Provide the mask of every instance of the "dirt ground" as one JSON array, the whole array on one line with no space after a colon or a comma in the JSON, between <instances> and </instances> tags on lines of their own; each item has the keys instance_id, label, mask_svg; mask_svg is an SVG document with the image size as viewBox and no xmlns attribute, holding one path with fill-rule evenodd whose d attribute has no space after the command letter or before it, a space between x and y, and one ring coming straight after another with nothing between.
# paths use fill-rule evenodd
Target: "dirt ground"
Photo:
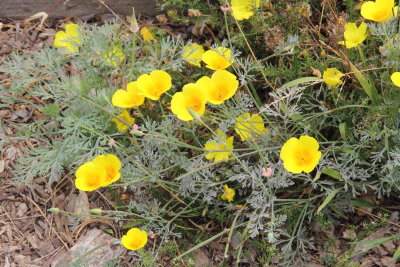
<instances>
[{"instance_id":1,"label":"dirt ground","mask_svg":"<svg viewBox=\"0 0 400 267\"><path fill-rule=\"evenodd\" d=\"M99 218L77 218L69 215L51 213L47 210L53 207L73 213L84 213L93 208L101 208L105 210L112 210L114 205L111 197L105 190L90 194L80 193L74 188L73 175L67 174L56 184L50 186L44 178L37 177L28 185L16 185L13 180L13 170L17 159L26 153L26 147L41 145L36 139L17 138L16 133L22 124L40 120L41 113L32 106L19 103L0 108L0 118L4 126L0 133L0 138L6 141L0 156L0 266L53 266L71 258L71 253L88 244L104 242L104 247L97 250L99 264L107 255L112 258L117 255L122 266L133 266L133 259L118 243L118 239L112 238L104 232L112 232L113 236L120 237L120 225L111 220ZM33 53L46 46L52 45L57 26L72 18L63 21L47 20L42 27L39 19L31 21L20 21L0 20L0 64L5 61L11 52L26 52ZM336 256L343 255L345 245L354 233L345 229L325 229L321 227L312 230L320 237L316 242L317 246L312 253L316 263L312 266L333 266L321 260L327 255L327 239L333 237ZM371 266L399 266L390 258L399 245L398 241L385 243L366 254L365 253L353 260L364 267ZM399 232L399 203L391 203L389 209L392 213L389 219L392 223L385 223L366 238L375 239ZM195 261L197 267L205 264L216 265L220 259L211 255L220 255L224 248L219 242L198 251ZM361 224L367 221L375 220L372 209L357 210L348 220L347 224ZM109 15L86 18L86 21L100 24L113 18ZM173 28L165 26L165 30L173 35L178 34L189 34L184 28ZM12 81L2 72L0 66L0 83L6 87ZM41 104L42 99L28 99ZM355 253L366 247L355 247ZM149 19L149 24L156 20ZM242 266L252 266L252 264L245 264Z\"/></svg>"}]
</instances>

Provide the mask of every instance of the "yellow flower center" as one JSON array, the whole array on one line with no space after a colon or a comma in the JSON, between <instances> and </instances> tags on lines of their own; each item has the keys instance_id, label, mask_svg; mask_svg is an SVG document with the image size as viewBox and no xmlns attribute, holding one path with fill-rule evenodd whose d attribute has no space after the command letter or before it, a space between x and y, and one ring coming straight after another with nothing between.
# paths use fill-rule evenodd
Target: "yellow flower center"
<instances>
[{"instance_id":1,"label":"yellow flower center","mask_svg":"<svg viewBox=\"0 0 400 267\"><path fill-rule=\"evenodd\" d=\"M381 9L377 9L375 14L374 15L375 18L378 19L385 18L389 15L388 13L388 9L386 8L379 8Z\"/></svg>"},{"instance_id":2,"label":"yellow flower center","mask_svg":"<svg viewBox=\"0 0 400 267\"><path fill-rule=\"evenodd\" d=\"M130 245L132 248L138 248L141 244L141 240L140 240L136 238L135 238L131 240Z\"/></svg>"},{"instance_id":3,"label":"yellow flower center","mask_svg":"<svg viewBox=\"0 0 400 267\"><path fill-rule=\"evenodd\" d=\"M191 99L191 101L187 106L187 107L196 112L198 112L201 108L202 107L201 102L199 99Z\"/></svg>"},{"instance_id":4,"label":"yellow flower center","mask_svg":"<svg viewBox=\"0 0 400 267\"><path fill-rule=\"evenodd\" d=\"M114 168L110 166L107 166L106 169L106 176L107 180L112 180L114 178L115 174L116 173Z\"/></svg>"},{"instance_id":5,"label":"yellow flower center","mask_svg":"<svg viewBox=\"0 0 400 267\"><path fill-rule=\"evenodd\" d=\"M310 164L312 158L309 151L305 150L298 150L295 156L296 162L299 166L304 166Z\"/></svg>"},{"instance_id":6,"label":"yellow flower center","mask_svg":"<svg viewBox=\"0 0 400 267\"><path fill-rule=\"evenodd\" d=\"M87 180L86 183L88 187L96 187L98 186L98 182L100 179L99 175L92 175L94 176L90 177L91 178Z\"/></svg>"}]
</instances>

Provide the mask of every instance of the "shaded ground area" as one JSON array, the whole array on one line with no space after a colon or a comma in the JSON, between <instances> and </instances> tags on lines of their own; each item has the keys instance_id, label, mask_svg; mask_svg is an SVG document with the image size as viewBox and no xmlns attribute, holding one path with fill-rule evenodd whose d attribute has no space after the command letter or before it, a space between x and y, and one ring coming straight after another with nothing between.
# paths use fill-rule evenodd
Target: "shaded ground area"
<instances>
[{"instance_id":1,"label":"shaded ground area","mask_svg":"<svg viewBox=\"0 0 400 267\"><path fill-rule=\"evenodd\" d=\"M73 213L88 213L90 209L99 208L106 210L113 210L116 199L112 197L108 191L102 190L90 194L80 193L75 189L73 182L73 174L66 174L59 183L50 186L45 179L37 177L27 185L14 185L12 171L16 163L16 159L26 153L26 146L40 146L40 140L15 137L22 124L42 119L43 114L32 105L17 103L0 108L0 118L2 122L0 137L5 143L0 155L0 266L50 266L74 258L85 262L85 254L91 255L92 265L96 266L111 258L119 258L119 262L129 266L135 260L118 243L118 239L112 237L106 233L119 238L122 224L106 218L113 215L105 213L96 218L91 217L81 218L64 214L49 214L48 209L54 207ZM310 249L310 261L316 263L312 266L330 266L334 257L344 256L350 248L348 244L359 232L354 231L347 225L356 225L378 221L374 216L377 212L371 208L363 208L348 216L341 229L333 229L318 225L313 230L316 237L315 247ZM0 25L0 66L10 52L33 52L52 44L56 29L57 21L48 21L45 27L40 27L40 22L4 21ZM353 261L361 266L397 266L391 257L399 245L398 241L391 241L357 257ZM198 251L194 257L195 266L216 265L222 261L226 238L220 238ZM392 215L387 219L392 223L383 223L366 236L364 240L372 240L398 233L399 213L400 203L380 202L380 206L385 206ZM172 35L182 34L188 36L193 29L182 27L173 27L164 23L163 28ZM249 254L240 266L256 266L257 253L255 249L248 247ZM100 24L111 19L111 15L87 18L94 23ZM0 68L0 83L6 87L11 81L2 73ZM120 192L121 199L116 200L129 202L129 193ZM168 256L159 260L163 266L172 265ZM353 253L366 249L365 244L354 247ZM25 99L32 103L43 104L41 99ZM163 23L154 19L148 19L147 23ZM374 198L365 196L366 201L377 202ZM212 31L208 28L210 38L213 39ZM232 242L241 242L238 238ZM187 247L180 249L186 251ZM236 244L231 244L234 249ZM158 239L154 239L155 245Z\"/></svg>"}]
</instances>

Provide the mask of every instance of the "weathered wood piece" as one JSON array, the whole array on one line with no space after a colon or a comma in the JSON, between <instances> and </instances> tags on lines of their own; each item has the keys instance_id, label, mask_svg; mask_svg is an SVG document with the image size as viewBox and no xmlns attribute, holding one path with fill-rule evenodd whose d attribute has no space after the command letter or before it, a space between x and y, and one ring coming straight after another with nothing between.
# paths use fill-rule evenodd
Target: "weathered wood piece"
<instances>
[{"instance_id":1,"label":"weathered wood piece","mask_svg":"<svg viewBox=\"0 0 400 267\"><path fill-rule=\"evenodd\" d=\"M81 16L95 14L109 13L107 9L97 0L0 0L0 18L5 18L22 19L27 18L39 12L46 12L52 18L61 18L71 16ZM132 7L136 8L134 13L139 14L154 15L156 12L156 0L104 0L105 3L114 11L118 14L125 15L132 15Z\"/></svg>"},{"instance_id":2,"label":"weathered wood piece","mask_svg":"<svg viewBox=\"0 0 400 267\"><path fill-rule=\"evenodd\" d=\"M119 240L111 236L98 229L91 229L85 236L81 237L71 249L67 252L59 253L54 259L51 263L51 267L63 267L70 266L74 262L80 261L84 263L88 266L93 267L103 266L103 264L109 261L114 260L120 257L125 250L125 249L122 245L118 245L112 244Z\"/></svg>"}]
</instances>

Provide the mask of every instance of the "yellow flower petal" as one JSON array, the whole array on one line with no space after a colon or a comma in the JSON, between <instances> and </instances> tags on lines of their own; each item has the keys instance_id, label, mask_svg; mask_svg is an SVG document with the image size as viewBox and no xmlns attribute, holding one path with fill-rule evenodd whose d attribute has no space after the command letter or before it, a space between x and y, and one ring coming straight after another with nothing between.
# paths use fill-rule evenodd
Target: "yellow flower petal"
<instances>
[{"instance_id":1,"label":"yellow flower petal","mask_svg":"<svg viewBox=\"0 0 400 267\"><path fill-rule=\"evenodd\" d=\"M259 7L260 5L260 0L232 0L231 4L232 14L236 20L242 20L247 19L254 15L253 11Z\"/></svg>"},{"instance_id":2,"label":"yellow flower petal","mask_svg":"<svg viewBox=\"0 0 400 267\"><path fill-rule=\"evenodd\" d=\"M207 64L206 67L211 69L214 70L221 70L225 69L231 65L233 61L230 50L231 49L223 47L219 47L215 50L217 51L211 50L209 50L205 52L202 56L202 60Z\"/></svg>"},{"instance_id":3,"label":"yellow flower petal","mask_svg":"<svg viewBox=\"0 0 400 267\"><path fill-rule=\"evenodd\" d=\"M63 31L58 31L55 36L54 43L54 47L58 48L60 47L64 47L66 46L66 42L67 36L65 32Z\"/></svg>"},{"instance_id":4,"label":"yellow flower petal","mask_svg":"<svg viewBox=\"0 0 400 267\"><path fill-rule=\"evenodd\" d=\"M150 41L155 40L155 39L153 35L147 27L143 27L140 32L145 42L146 41Z\"/></svg>"},{"instance_id":5,"label":"yellow flower petal","mask_svg":"<svg viewBox=\"0 0 400 267\"><path fill-rule=\"evenodd\" d=\"M268 131L264 126L264 122L261 116L257 114L251 115L251 114L247 112L236 118L235 126L235 130L236 132L240 137L242 141L244 141L248 139L259 137L262 133L267 133Z\"/></svg>"},{"instance_id":6,"label":"yellow flower petal","mask_svg":"<svg viewBox=\"0 0 400 267\"><path fill-rule=\"evenodd\" d=\"M123 50L122 48L118 46L114 46L112 49L112 51L108 53L105 53L103 56L108 64L112 64L115 68L116 67L125 59L124 53L123 55Z\"/></svg>"},{"instance_id":7,"label":"yellow flower petal","mask_svg":"<svg viewBox=\"0 0 400 267\"><path fill-rule=\"evenodd\" d=\"M93 163L100 168L104 168L106 172L106 177L105 182L100 186L106 186L118 180L119 180L121 175L119 171L121 167L121 163L119 159L115 155L109 154L105 155L100 155L96 157L96 158L92 160Z\"/></svg>"},{"instance_id":8,"label":"yellow flower petal","mask_svg":"<svg viewBox=\"0 0 400 267\"><path fill-rule=\"evenodd\" d=\"M325 83L329 85L329 87L333 87L342 84L341 78L345 75L337 69L335 68L329 68L325 70L322 77Z\"/></svg>"},{"instance_id":9,"label":"yellow flower petal","mask_svg":"<svg viewBox=\"0 0 400 267\"><path fill-rule=\"evenodd\" d=\"M284 168L288 171L292 173L301 173L302 171L306 173L313 171L319 162L322 154L319 150L319 145L317 141L313 137L307 136L301 136L299 139L292 137L285 143L281 149L280 153L280 157L284 163Z\"/></svg>"},{"instance_id":10,"label":"yellow flower petal","mask_svg":"<svg viewBox=\"0 0 400 267\"><path fill-rule=\"evenodd\" d=\"M70 23L72 24L67 24L65 27L65 32L63 31L58 31L55 36L54 42L54 46L57 48L63 47L70 51L71 52L75 53L79 52L79 46L82 42L79 38L79 31L78 33L79 25L75 24Z\"/></svg>"},{"instance_id":11,"label":"yellow flower petal","mask_svg":"<svg viewBox=\"0 0 400 267\"><path fill-rule=\"evenodd\" d=\"M145 246L148 240L148 237L147 232L141 230L137 228L131 228L127 233L127 234L122 236L121 241L122 245L126 248L132 250L137 250Z\"/></svg>"},{"instance_id":12,"label":"yellow flower petal","mask_svg":"<svg viewBox=\"0 0 400 267\"><path fill-rule=\"evenodd\" d=\"M133 125L135 121L135 119L130 116L129 112L125 109L123 109L119 115L118 117L125 121L126 122L131 125ZM112 122L116 123L117 129L122 132L130 128L129 126L115 118L114 119L113 117Z\"/></svg>"},{"instance_id":13,"label":"yellow flower petal","mask_svg":"<svg viewBox=\"0 0 400 267\"><path fill-rule=\"evenodd\" d=\"M308 136L301 136L299 139L298 145L300 149L307 149L311 150L316 151L319 149L319 145L316 139L312 137Z\"/></svg>"},{"instance_id":14,"label":"yellow flower petal","mask_svg":"<svg viewBox=\"0 0 400 267\"><path fill-rule=\"evenodd\" d=\"M203 91L205 91L207 95L207 99L210 103L218 105L223 103L226 100L232 97L236 92L238 88L239 84L238 80L237 80L235 75L225 70L218 70L210 77L212 78L204 77L200 78L196 83L201 87Z\"/></svg>"},{"instance_id":15,"label":"yellow flower petal","mask_svg":"<svg viewBox=\"0 0 400 267\"><path fill-rule=\"evenodd\" d=\"M188 110L189 108L200 116L204 114L206 102L206 96L204 92L198 85L193 83L189 83L183 87L182 92L178 92L174 94L171 100L171 109L172 113L176 114L179 119L185 121L193 120L194 119Z\"/></svg>"},{"instance_id":16,"label":"yellow flower petal","mask_svg":"<svg viewBox=\"0 0 400 267\"><path fill-rule=\"evenodd\" d=\"M73 23L68 23L70 24L66 24L65 28L65 32L67 36L71 37L75 37L76 38L76 42L80 43L79 36L79 31L78 33L79 27L78 25Z\"/></svg>"},{"instance_id":17,"label":"yellow flower petal","mask_svg":"<svg viewBox=\"0 0 400 267\"><path fill-rule=\"evenodd\" d=\"M203 46L200 45L195 43L192 43L192 44L183 48L182 58L190 64L200 67L200 63L202 59L202 56L204 53L205 52Z\"/></svg>"},{"instance_id":18,"label":"yellow flower petal","mask_svg":"<svg viewBox=\"0 0 400 267\"><path fill-rule=\"evenodd\" d=\"M394 14L397 14L396 9L397 11L397 5L395 8L395 4L394 0L376 0L375 2L372 1L368 1L364 3L361 7L361 16L362 16L366 19L371 20L377 22L381 22L389 20L393 17Z\"/></svg>"},{"instance_id":19,"label":"yellow flower petal","mask_svg":"<svg viewBox=\"0 0 400 267\"><path fill-rule=\"evenodd\" d=\"M292 151L296 150L298 146L299 140L298 138L292 137L285 143L280 152L280 158L284 161L288 160L292 155Z\"/></svg>"},{"instance_id":20,"label":"yellow flower petal","mask_svg":"<svg viewBox=\"0 0 400 267\"><path fill-rule=\"evenodd\" d=\"M349 49L357 46L360 44L366 39L367 35L366 30L367 32L367 24L363 22L362 22L358 28L355 23L348 23L345 25L345 29L344 36L345 41L344 41L339 42L339 44L345 45L347 46L345 47Z\"/></svg>"},{"instance_id":21,"label":"yellow flower petal","mask_svg":"<svg viewBox=\"0 0 400 267\"><path fill-rule=\"evenodd\" d=\"M155 70L148 74L144 74L140 76L137 80L139 90L142 95L150 99L154 100L158 100L162 94L169 90L172 86L171 77L167 72L160 70Z\"/></svg>"},{"instance_id":22,"label":"yellow flower petal","mask_svg":"<svg viewBox=\"0 0 400 267\"><path fill-rule=\"evenodd\" d=\"M223 188L224 188L224 192L221 196L221 200L222 199L228 202L232 202L235 195L235 190L231 188L230 189L228 185L224 185Z\"/></svg>"},{"instance_id":23,"label":"yellow flower petal","mask_svg":"<svg viewBox=\"0 0 400 267\"><path fill-rule=\"evenodd\" d=\"M117 107L126 108L135 108L143 104L144 102L144 96L140 94L140 93L137 82L131 82L127 84L127 90L124 90L120 89L116 91L112 97L112 104Z\"/></svg>"},{"instance_id":24,"label":"yellow flower petal","mask_svg":"<svg viewBox=\"0 0 400 267\"><path fill-rule=\"evenodd\" d=\"M394 72L391 76L391 80L396 86L400 87L400 72Z\"/></svg>"},{"instance_id":25,"label":"yellow flower petal","mask_svg":"<svg viewBox=\"0 0 400 267\"><path fill-rule=\"evenodd\" d=\"M79 167L75 174L76 178L75 183L77 189L84 191L92 191L97 189L105 183L106 179L106 173L105 169L101 166L96 166L93 162L89 162L84 164Z\"/></svg>"},{"instance_id":26,"label":"yellow flower petal","mask_svg":"<svg viewBox=\"0 0 400 267\"><path fill-rule=\"evenodd\" d=\"M213 159L215 163L216 162L229 159L229 157L233 155L233 151L228 151L233 149L233 142L234 138L233 136L228 138L219 129L217 132L218 141L214 142L210 141L205 144L205 149L208 150L229 150L227 151L217 151L208 153L204 156L208 159L211 160Z\"/></svg>"}]
</instances>

